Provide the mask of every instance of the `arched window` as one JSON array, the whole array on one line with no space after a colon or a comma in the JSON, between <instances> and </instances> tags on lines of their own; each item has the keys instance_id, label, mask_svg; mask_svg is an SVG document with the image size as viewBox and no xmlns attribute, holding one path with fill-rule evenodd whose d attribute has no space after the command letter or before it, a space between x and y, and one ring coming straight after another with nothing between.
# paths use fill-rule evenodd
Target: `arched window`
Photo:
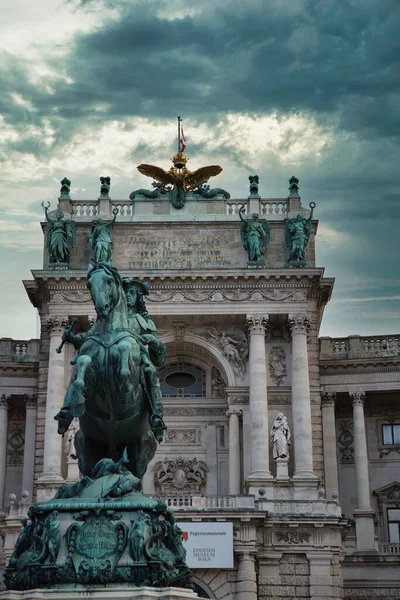
<instances>
[{"instance_id":1,"label":"arched window","mask_svg":"<svg viewBox=\"0 0 400 600\"><path fill-rule=\"evenodd\" d=\"M186 397L197 398L206 396L206 371L192 364L181 362L171 365L165 365L159 372L159 376L162 395L165 397Z\"/></svg>"}]
</instances>

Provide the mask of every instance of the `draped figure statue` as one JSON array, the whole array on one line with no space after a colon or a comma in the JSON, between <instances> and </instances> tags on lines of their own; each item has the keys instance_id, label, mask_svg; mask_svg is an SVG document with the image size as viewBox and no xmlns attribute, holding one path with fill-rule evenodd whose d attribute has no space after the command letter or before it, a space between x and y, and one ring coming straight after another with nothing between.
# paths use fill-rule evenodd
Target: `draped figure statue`
<instances>
[{"instance_id":1,"label":"draped figure statue","mask_svg":"<svg viewBox=\"0 0 400 600\"><path fill-rule=\"evenodd\" d=\"M107 221L100 217L94 223L91 231L89 234L89 241L92 248L92 261L96 264L103 262L111 262L113 246L113 239L112 228L119 210L114 209L113 213L114 217L111 221Z\"/></svg>"},{"instance_id":2,"label":"draped figure statue","mask_svg":"<svg viewBox=\"0 0 400 600\"><path fill-rule=\"evenodd\" d=\"M273 459L284 458L289 458L289 447L290 443L291 435L290 429L287 421L287 417L282 414L284 413L279 413L276 418L273 424L271 431L271 443L273 450Z\"/></svg>"},{"instance_id":3,"label":"draped figure statue","mask_svg":"<svg viewBox=\"0 0 400 600\"><path fill-rule=\"evenodd\" d=\"M55 214L55 219L50 218L48 212L50 206L50 202L46 207L42 201L47 223L46 232L46 244L49 254L50 263L69 263L71 256L68 246L69 244L73 249L75 242L75 225L74 221L67 219L64 220L64 213L58 208Z\"/></svg>"}]
</instances>

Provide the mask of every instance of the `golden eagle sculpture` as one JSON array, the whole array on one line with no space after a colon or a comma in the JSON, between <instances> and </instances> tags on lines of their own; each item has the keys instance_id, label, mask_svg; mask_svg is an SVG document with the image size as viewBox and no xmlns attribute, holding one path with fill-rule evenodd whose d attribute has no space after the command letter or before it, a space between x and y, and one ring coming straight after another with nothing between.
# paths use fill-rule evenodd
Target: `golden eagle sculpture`
<instances>
[{"instance_id":1,"label":"golden eagle sculpture","mask_svg":"<svg viewBox=\"0 0 400 600\"><path fill-rule=\"evenodd\" d=\"M157 197L161 194L169 194L171 202L175 208L182 208L185 203L186 193L192 192L206 198L211 198L221 194L226 198L230 198L230 194L220 188L215 188L210 190L210 187L205 185L211 177L218 175L222 170L221 166L215 165L202 167L193 172L187 169L186 165L188 160L186 156L183 152L178 152L172 159L173 166L167 171L157 166L146 164L141 164L137 167L139 172L154 179L153 185L155 190L144 195L153 197ZM138 190L129 196L133 199L137 193L143 193L147 190Z\"/></svg>"}]
</instances>

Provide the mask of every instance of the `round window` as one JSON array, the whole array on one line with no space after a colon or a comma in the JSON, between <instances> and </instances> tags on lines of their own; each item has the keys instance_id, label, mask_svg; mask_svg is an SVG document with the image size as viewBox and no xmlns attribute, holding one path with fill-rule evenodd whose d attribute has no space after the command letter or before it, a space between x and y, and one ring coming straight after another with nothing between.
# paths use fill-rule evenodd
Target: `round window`
<instances>
[{"instance_id":1,"label":"round window","mask_svg":"<svg viewBox=\"0 0 400 600\"><path fill-rule=\"evenodd\" d=\"M185 388L190 387L196 383L196 377L189 373L181 372L175 372L170 374L165 377L165 383L169 386L175 388Z\"/></svg>"}]
</instances>

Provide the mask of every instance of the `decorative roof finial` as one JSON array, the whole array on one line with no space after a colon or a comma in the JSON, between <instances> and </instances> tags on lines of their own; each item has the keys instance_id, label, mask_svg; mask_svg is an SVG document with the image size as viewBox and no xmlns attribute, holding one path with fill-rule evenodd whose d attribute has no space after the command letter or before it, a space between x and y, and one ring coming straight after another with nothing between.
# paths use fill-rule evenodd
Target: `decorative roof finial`
<instances>
[{"instance_id":1,"label":"decorative roof finial","mask_svg":"<svg viewBox=\"0 0 400 600\"><path fill-rule=\"evenodd\" d=\"M249 186L250 195L253 196L258 196L259 194L258 190L259 184L259 176L257 175L251 175L253 176L249 176L250 188Z\"/></svg>"},{"instance_id":2,"label":"decorative roof finial","mask_svg":"<svg viewBox=\"0 0 400 600\"><path fill-rule=\"evenodd\" d=\"M109 193L111 185L111 180L110 176L105 176L107 177L100 177L101 186L100 189L100 198L110 199Z\"/></svg>"},{"instance_id":3,"label":"decorative roof finial","mask_svg":"<svg viewBox=\"0 0 400 600\"><path fill-rule=\"evenodd\" d=\"M60 199L69 199L70 197L70 193L71 181L66 177L65 176L61 182L60 197Z\"/></svg>"},{"instance_id":4,"label":"decorative roof finial","mask_svg":"<svg viewBox=\"0 0 400 600\"><path fill-rule=\"evenodd\" d=\"M297 178L293 175L289 180L289 196L299 196L299 187L298 182L299 184L299 179Z\"/></svg>"}]
</instances>

